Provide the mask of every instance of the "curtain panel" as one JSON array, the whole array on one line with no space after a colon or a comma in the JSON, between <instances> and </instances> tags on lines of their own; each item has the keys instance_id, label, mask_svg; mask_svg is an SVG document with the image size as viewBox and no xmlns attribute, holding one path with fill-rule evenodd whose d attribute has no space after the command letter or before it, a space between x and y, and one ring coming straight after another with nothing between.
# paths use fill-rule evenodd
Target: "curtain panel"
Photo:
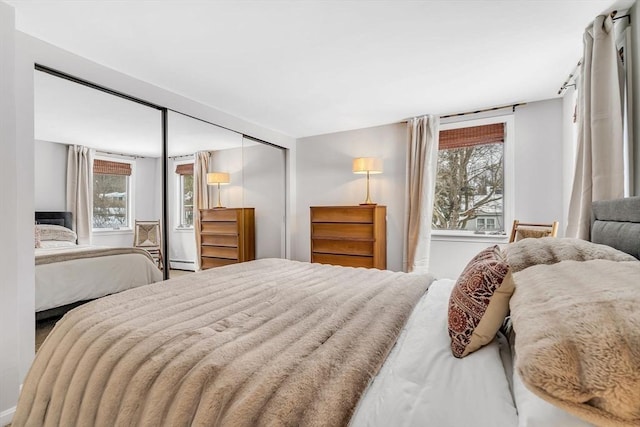
<instances>
[{"instance_id":1,"label":"curtain panel","mask_svg":"<svg viewBox=\"0 0 640 427\"><path fill-rule=\"evenodd\" d=\"M408 123L408 129L409 143L407 161L407 194L405 230L406 239L406 265L405 270L409 272L428 272L431 237L431 228L437 169L437 159L439 140L439 118L432 115L412 119Z\"/></svg>"},{"instance_id":2,"label":"curtain panel","mask_svg":"<svg viewBox=\"0 0 640 427\"><path fill-rule=\"evenodd\" d=\"M598 16L592 25L584 33L584 53L578 83L578 143L575 172L570 202L566 235L589 240L591 216L591 202L619 198L624 196L623 99L624 75L618 50L615 43L614 22L610 16Z\"/></svg>"},{"instance_id":3,"label":"curtain panel","mask_svg":"<svg viewBox=\"0 0 640 427\"><path fill-rule=\"evenodd\" d=\"M92 197L93 193L93 150L83 146L74 145L68 147L67 171L66 184L66 210L72 212L72 220L73 228L78 237L78 244L91 244L91 239L92 225L93 201Z\"/></svg>"},{"instance_id":4,"label":"curtain panel","mask_svg":"<svg viewBox=\"0 0 640 427\"><path fill-rule=\"evenodd\" d=\"M201 223L199 209L207 209L211 208L211 200L207 183L207 175L211 161L211 153L206 151L195 152L195 162L193 166L193 171L194 177L193 181L194 201L194 225L196 245L196 259L195 263L197 271L201 269L201 234L200 236Z\"/></svg>"}]
</instances>

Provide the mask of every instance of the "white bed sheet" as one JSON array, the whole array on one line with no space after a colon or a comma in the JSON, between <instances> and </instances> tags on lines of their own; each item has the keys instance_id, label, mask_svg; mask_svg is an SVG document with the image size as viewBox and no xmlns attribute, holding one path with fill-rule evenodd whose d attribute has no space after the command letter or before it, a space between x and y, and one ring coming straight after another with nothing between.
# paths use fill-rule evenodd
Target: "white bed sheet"
<instances>
[{"instance_id":1,"label":"white bed sheet","mask_svg":"<svg viewBox=\"0 0 640 427\"><path fill-rule=\"evenodd\" d=\"M162 273L149 258L141 254L133 253L72 260L49 264L35 265L35 311L37 312L84 300L97 298L110 294L163 280ZM87 248L96 248L96 246L77 246L72 248L54 248L36 249L36 254L53 253L60 253L66 251L80 251Z\"/></svg>"},{"instance_id":2,"label":"white bed sheet","mask_svg":"<svg viewBox=\"0 0 640 427\"><path fill-rule=\"evenodd\" d=\"M593 425L545 401L526 388L519 375L514 368L513 377L513 381L514 399L518 409L519 422L517 427L594 427Z\"/></svg>"},{"instance_id":3,"label":"white bed sheet","mask_svg":"<svg viewBox=\"0 0 640 427\"><path fill-rule=\"evenodd\" d=\"M350 423L351 427L371 426L500 427L514 427L518 425L518 417L500 355L497 340L461 360L452 356L447 328L447 317L449 297L455 281L447 279L442 279L433 283L426 294L415 308L395 346L380 371L363 396Z\"/></svg>"}]
</instances>

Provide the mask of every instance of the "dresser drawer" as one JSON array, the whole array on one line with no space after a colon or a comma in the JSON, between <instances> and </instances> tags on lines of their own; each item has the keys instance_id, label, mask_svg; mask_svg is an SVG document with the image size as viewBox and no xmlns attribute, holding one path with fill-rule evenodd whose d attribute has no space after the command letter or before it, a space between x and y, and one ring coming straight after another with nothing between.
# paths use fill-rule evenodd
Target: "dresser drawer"
<instances>
[{"instance_id":1,"label":"dresser drawer","mask_svg":"<svg viewBox=\"0 0 640 427\"><path fill-rule=\"evenodd\" d=\"M338 207L317 207L311 209L311 222L326 222L349 223L373 223L374 215L374 210L370 208Z\"/></svg>"},{"instance_id":2,"label":"dresser drawer","mask_svg":"<svg viewBox=\"0 0 640 427\"><path fill-rule=\"evenodd\" d=\"M237 236L238 232L238 228L236 222L202 222L201 225L202 233L222 234L233 235Z\"/></svg>"},{"instance_id":3,"label":"dresser drawer","mask_svg":"<svg viewBox=\"0 0 640 427\"><path fill-rule=\"evenodd\" d=\"M201 221L237 221L237 211L234 209L211 209L207 210L201 210Z\"/></svg>"},{"instance_id":4,"label":"dresser drawer","mask_svg":"<svg viewBox=\"0 0 640 427\"><path fill-rule=\"evenodd\" d=\"M235 260L218 258L205 257L201 257L201 268L206 269L216 267L233 264L237 263L239 261Z\"/></svg>"},{"instance_id":5,"label":"dresser drawer","mask_svg":"<svg viewBox=\"0 0 640 427\"><path fill-rule=\"evenodd\" d=\"M336 238L336 240L349 239L369 239L373 240L373 224L341 223L312 223L312 234L313 238Z\"/></svg>"},{"instance_id":6,"label":"dresser drawer","mask_svg":"<svg viewBox=\"0 0 640 427\"><path fill-rule=\"evenodd\" d=\"M374 266L374 262L372 257L326 254L312 253L312 262L324 264L339 265L343 266L372 268Z\"/></svg>"},{"instance_id":7,"label":"dresser drawer","mask_svg":"<svg viewBox=\"0 0 640 427\"><path fill-rule=\"evenodd\" d=\"M312 240L312 251L316 253L335 254L356 255L373 256L373 242L369 241L353 240L354 241L346 240L314 239Z\"/></svg>"},{"instance_id":8,"label":"dresser drawer","mask_svg":"<svg viewBox=\"0 0 640 427\"><path fill-rule=\"evenodd\" d=\"M201 234L201 243L203 246L206 245L223 246L230 247L238 247L238 235L231 235L225 234L221 235L205 234Z\"/></svg>"},{"instance_id":9,"label":"dresser drawer","mask_svg":"<svg viewBox=\"0 0 640 427\"><path fill-rule=\"evenodd\" d=\"M201 251L202 256L222 258L229 259L238 259L238 249L235 247L211 246L202 246Z\"/></svg>"}]
</instances>

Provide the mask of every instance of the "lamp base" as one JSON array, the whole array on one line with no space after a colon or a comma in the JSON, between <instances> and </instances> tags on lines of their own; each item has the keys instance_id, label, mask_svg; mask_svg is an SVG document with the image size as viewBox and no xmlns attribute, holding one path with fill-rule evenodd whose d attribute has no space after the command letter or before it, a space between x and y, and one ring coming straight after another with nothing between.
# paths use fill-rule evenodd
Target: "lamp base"
<instances>
[{"instance_id":1,"label":"lamp base","mask_svg":"<svg viewBox=\"0 0 640 427\"><path fill-rule=\"evenodd\" d=\"M377 203L371 202L363 202L365 203L360 203L361 206L373 206L377 205Z\"/></svg>"}]
</instances>

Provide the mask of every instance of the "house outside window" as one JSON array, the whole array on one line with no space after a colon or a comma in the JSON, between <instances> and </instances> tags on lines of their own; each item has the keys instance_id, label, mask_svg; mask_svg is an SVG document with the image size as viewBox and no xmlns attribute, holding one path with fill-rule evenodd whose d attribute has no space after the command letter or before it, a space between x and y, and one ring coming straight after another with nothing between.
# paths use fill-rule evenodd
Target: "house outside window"
<instances>
[{"instance_id":1,"label":"house outside window","mask_svg":"<svg viewBox=\"0 0 640 427\"><path fill-rule=\"evenodd\" d=\"M94 230L115 230L131 228L132 208L132 184L132 162L124 161L114 161L102 159L95 159L93 165L93 213L92 224Z\"/></svg>"},{"instance_id":2,"label":"house outside window","mask_svg":"<svg viewBox=\"0 0 640 427\"><path fill-rule=\"evenodd\" d=\"M194 163L184 163L176 165L176 172L178 179L178 193L179 223L178 228L193 228L193 203L194 199L193 184L193 175Z\"/></svg>"},{"instance_id":3,"label":"house outside window","mask_svg":"<svg viewBox=\"0 0 640 427\"><path fill-rule=\"evenodd\" d=\"M503 234L505 229L505 208L511 205L505 205L505 181L512 180L512 165L504 169L511 156L511 149L507 150L508 129L513 121L510 116L488 119L483 119L442 125L439 137L438 164L432 226L434 231L458 232L462 234L478 233Z\"/></svg>"}]
</instances>

